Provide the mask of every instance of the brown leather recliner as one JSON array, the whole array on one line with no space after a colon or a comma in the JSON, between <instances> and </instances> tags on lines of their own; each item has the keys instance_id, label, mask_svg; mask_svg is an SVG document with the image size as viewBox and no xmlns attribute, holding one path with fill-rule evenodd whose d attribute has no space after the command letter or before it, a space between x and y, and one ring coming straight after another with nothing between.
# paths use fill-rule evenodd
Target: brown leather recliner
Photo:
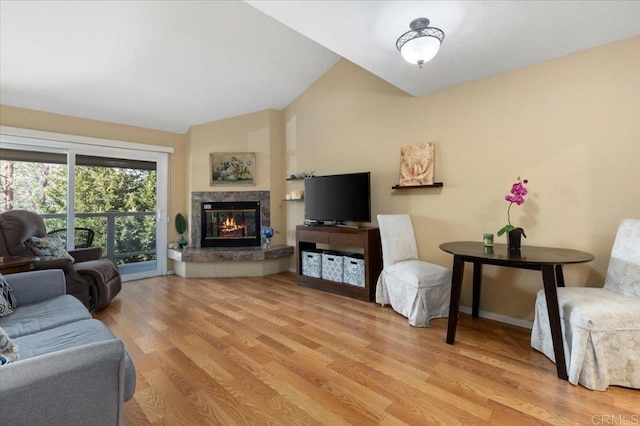
<instances>
[{"instance_id":1,"label":"brown leather recliner","mask_svg":"<svg viewBox=\"0 0 640 426\"><path fill-rule=\"evenodd\" d=\"M62 269L65 273L67 293L76 297L89 309L101 309L107 306L116 295L120 292L122 285L120 274L115 264L107 259L101 259L102 248L97 247L69 251L75 262L65 259L40 260L33 264L34 270L51 269ZM43 238L47 235L43 219L38 214L24 210L11 210L0 214L0 256L35 256L27 243L32 236Z\"/></svg>"}]
</instances>

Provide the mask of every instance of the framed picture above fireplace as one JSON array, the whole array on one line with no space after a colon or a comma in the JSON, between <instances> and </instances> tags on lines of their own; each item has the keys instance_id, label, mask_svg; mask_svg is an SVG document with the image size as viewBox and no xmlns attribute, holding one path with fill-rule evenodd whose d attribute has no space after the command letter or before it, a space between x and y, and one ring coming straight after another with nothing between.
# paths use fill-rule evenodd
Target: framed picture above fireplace
<instances>
[{"instance_id":1,"label":"framed picture above fireplace","mask_svg":"<svg viewBox=\"0 0 640 426\"><path fill-rule=\"evenodd\" d=\"M247 152L235 153L221 152L223 153L210 153L210 186L227 185L255 185L256 154Z\"/></svg>"}]
</instances>

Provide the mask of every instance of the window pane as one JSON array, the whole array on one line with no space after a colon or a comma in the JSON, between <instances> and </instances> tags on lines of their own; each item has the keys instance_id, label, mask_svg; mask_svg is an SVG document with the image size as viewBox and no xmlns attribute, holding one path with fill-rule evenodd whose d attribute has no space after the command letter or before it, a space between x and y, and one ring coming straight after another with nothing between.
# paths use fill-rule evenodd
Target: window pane
<instances>
[{"instance_id":1,"label":"window pane","mask_svg":"<svg viewBox=\"0 0 640 426\"><path fill-rule=\"evenodd\" d=\"M77 156L75 199L76 227L86 227L92 229L95 233L93 245L103 249L103 254L119 265L152 261L155 266L156 252L156 179L155 163L136 161L126 161L99 157Z\"/></svg>"},{"instance_id":2,"label":"window pane","mask_svg":"<svg viewBox=\"0 0 640 426\"><path fill-rule=\"evenodd\" d=\"M140 214L124 216L119 217L116 222L116 251L115 256L117 264L132 263L150 261L156 260L156 217L154 213L148 214Z\"/></svg>"},{"instance_id":3,"label":"window pane","mask_svg":"<svg viewBox=\"0 0 640 426\"><path fill-rule=\"evenodd\" d=\"M28 157L29 151L16 151L3 149L0 155L0 212L16 209L22 209L32 211L43 215L47 231L66 227L67 175L67 164L59 164L60 154L50 154L51 162L46 161L47 154L33 152L30 161ZM20 152L21 156L13 155Z\"/></svg>"}]
</instances>

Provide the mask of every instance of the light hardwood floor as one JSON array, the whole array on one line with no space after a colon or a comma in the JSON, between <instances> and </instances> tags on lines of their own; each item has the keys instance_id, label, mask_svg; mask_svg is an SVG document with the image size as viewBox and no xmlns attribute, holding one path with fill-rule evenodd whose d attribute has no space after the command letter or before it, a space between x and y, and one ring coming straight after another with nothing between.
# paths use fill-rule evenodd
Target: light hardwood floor
<instances>
[{"instance_id":1,"label":"light hardwood floor","mask_svg":"<svg viewBox=\"0 0 640 426\"><path fill-rule=\"evenodd\" d=\"M484 319L474 320L462 314L454 346L445 344L447 319L432 320L430 329L409 327L407 320L386 307L296 286L292 272L261 278L185 279L173 275L124 283L122 291L109 307L96 314L124 343L137 368L137 386L134 398L125 404L125 424L207 425L264 424L381 425L480 424L543 424L568 425L640 424L640 391L614 386L600 393L557 379L554 364L529 346L530 331Z\"/></svg>"}]
</instances>

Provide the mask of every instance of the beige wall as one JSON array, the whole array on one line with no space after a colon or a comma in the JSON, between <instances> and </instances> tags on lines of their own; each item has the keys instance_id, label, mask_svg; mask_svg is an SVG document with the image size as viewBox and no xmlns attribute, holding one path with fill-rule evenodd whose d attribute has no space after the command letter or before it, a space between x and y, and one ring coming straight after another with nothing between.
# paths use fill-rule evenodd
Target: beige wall
<instances>
[{"instance_id":1,"label":"beige wall","mask_svg":"<svg viewBox=\"0 0 640 426\"><path fill-rule=\"evenodd\" d=\"M372 171L372 214L408 212L412 216L422 259L451 267L452 257L437 248L442 241L481 240L482 232L495 232L506 223L506 195L518 175L528 179L530 193L524 205L512 208L512 223L525 228L528 237L523 244L575 248L593 253L597 259L590 264L565 267L567 285L601 286L618 222L625 217L640 217L640 195L635 183L640 181L640 36L488 78L415 99L346 60L341 60L284 111L287 172L315 170L318 175L362 171ZM486 266L484 276L481 310L531 321L535 294L541 287L541 273ZM391 190L398 180L400 146L429 141L436 141L436 181L444 181L444 188ZM294 243L293 228L304 220L303 206L288 205L288 243ZM471 270L466 269L462 303L469 307Z\"/></svg>"},{"instance_id":2,"label":"beige wall","mask_svg":"<svg viewBox=\"0 0 640 426\"><path fill-rule=\"evenodd\" d=\"M258 112L244 115L224 120L193 126L188 133L187 172L187 189L185 193L189 218L190 214L190 193L201 191L271 191L271 225L276 230L284 230L285 226L282 203L282 189L284 184L283 159L283 151L282 112L273 110L265 110ZM216 152L256 152L256 185L249 187L245 185L210 186L209 173L209 155ZM273 237L272 244L281 244L284 240L281 233Z\"/></svg>"},{"instance_id":3,"label":"beige wall","mask_svg":"<svg viewBox=\"0 0 640 426\"><path fill-rule=\"evenodd\" d=\"M250 151L258 154L257 185L251 189L271 191L272 226L280 231L273 243L295 243L295 226L304 220L304 202L282 203L285 192L302 189L302 182L284 182L287 175L314 170L319 174L372 171L372 213L410 213L416 229L420 258L451 267L451 256L438 249L440 242L456 240L480 240L483 232L495 232L506 223L507 202L503 198L518 175L530 180L527 203L512 210L512 222L527 229L525 244L568 247L589 251L597 257L593 263L564 268L568 285L601 286L617 225L622 217L640 217L640 199L635 184L640 178L640 36L522 69L487 78L419 98L408 95L348 61L342 59L283 112L268 110L192 127L186 135L177 134L10 107L0 106L0 125L173 147L176 152L170 156L170 216L180 212L190 215L190 192L209 191L209 153ZM486 266L484 273L482 310L526 320L532 319L534 295L541 286L540 273ZM436 181L444 181L444 188L390 190L397 183L400 146L429 141L436 141ZM470 270L466 271L462 303L470 306ZM177 239L172 222L169 228L169 241ZM226 190L246 190L246 187L230 187Z\"/></svg>"},{"instance_id":4,"label":"beige wall","mask_svg":"<svg viewBox=\"0 0 640 426\"><path fill-rule=\"evenodd\" d=\"M0 125L5 126L82 136L169 147L174 148L174 153L169 155L169 190L168 199L169 217L171 222L168 226L168 241L175 241L179 238L173 224L173 219L178 212L185 212L186 207L183 196L185 185L186 136L179 134L105 122L13 107L0 104ZM170 270L172 265L170 260L168 266Z\"/></svg>"}]
</instances>

